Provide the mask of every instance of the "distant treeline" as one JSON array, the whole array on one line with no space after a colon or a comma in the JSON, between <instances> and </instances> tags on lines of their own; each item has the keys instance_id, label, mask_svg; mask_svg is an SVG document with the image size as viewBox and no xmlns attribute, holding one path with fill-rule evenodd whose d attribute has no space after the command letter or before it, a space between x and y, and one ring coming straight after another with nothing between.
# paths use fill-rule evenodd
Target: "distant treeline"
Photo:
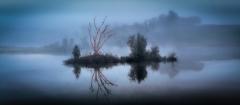
<instances>
[{"instance_id":1,"label":"distant treeline","mask_svg":"<svg viewBox=\"0 0 240 105\"><path fill-rule=\"evenodd\" d=\"M24 53L28 54L35 53L33 54L37 53L41 53L54 54L64 54L69 52L66 51L62 48L55 48L53 49L49 48L37 47L39 48L35 47L0 47L0 53L6 53L13 54L17 53L15 54Z\"/></svg>"},{"instance_id":2,"label":"distant treeline","mask_svg":"<svg viewBox=\"0 0 240 105\"><path fill-rule=\"evenodd\" d=\"M28 53L26 54L33 53L40 53L61 54L71 53L71 51L74 47L74 39L70 38L63 38L61 42L62 43L56 42L55 42L48 44L45 45L40 47L23 47L7 46L0 46L0 53Z\"/></svg>"},{"instance_id":3,"label":"distant treeline","mask_svg":"<svg viewBox=\"0 0 240 105\"><path fill-rule=\"evenodd\" d=\"M190 46L188 47L197 46L207 46L207 47L211 46L216 47L227 46L239 46L240 38L240 25L234 24L210 24L204 23L204 25L201 21L201 18L196 16L185 16L181 15L174 11L170 11L166 14L161 14L158 16L152 18L145 21L127 25L120 25L113 28L113 31L118 35L115 35L115 40L110 40L112 41L108 42L114 45L124 46L125 45L125 41L129 36L130 35L138 32L145 35L145 37L149 40L150 40L156 44L163 45L167 45L171 44L177 46Z\"/></svg>"}]
</instances>

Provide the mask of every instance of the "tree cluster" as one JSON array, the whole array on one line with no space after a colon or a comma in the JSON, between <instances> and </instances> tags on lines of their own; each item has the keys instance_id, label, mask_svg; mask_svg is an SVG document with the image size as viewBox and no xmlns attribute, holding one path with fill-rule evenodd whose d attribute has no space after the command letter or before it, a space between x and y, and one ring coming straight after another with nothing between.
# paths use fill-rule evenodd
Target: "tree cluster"
<instances>
[{"instance_id":1,"label":"tree cluster","mask_svg":"<svg viewBox=\"0 0 240 105\"><path fill-rule=\"evenodd\" d=\"M147 42L146 38L142 35L138 33L138 34L130 36L127 43L130 48L131 52L129 56L131 58L138 61L145 60L160 60L159 48L156 46L152 47L151 50L147 50L146 48L147 46Z\"/></svg>"}]
</instances>

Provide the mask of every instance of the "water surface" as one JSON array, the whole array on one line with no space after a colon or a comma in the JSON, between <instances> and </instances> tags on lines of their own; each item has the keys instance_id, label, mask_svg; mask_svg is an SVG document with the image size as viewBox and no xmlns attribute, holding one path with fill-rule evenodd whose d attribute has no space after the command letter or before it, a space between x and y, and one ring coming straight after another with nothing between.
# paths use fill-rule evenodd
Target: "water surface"
<instances>
[{"instance_id":1,"label":"water surface","mask_svg":"<svg viewBox=\"0 0 240 105\"><path fill-rule=\"evenodd\" d=\"M240 92L240 78L239 76L240 60L231 60L191 61L179 60L179 62L173 63L163 63L151 65L138 64L132 65L118 65L108 68L90 68L72 67L64 65L63 61L69 58L69 56L61 55L23 54L17 54L13 55L3 54L0 57L0 68L1 66L0 75L0 103L19 102L32 102L30 101L39 102L45 100L57 102L63 100L73 100L74 103L79 103L85 100L94 100L94 102L120 102L130 102L128 101L139 102L149 100L164 100L175 99L180 100L181 98L186 99L193 96L199 97L212 96L217 96L216 99L235 100L237 100ZM181 97L186 95L186 98Z\"/></svg>"}]
</instances>

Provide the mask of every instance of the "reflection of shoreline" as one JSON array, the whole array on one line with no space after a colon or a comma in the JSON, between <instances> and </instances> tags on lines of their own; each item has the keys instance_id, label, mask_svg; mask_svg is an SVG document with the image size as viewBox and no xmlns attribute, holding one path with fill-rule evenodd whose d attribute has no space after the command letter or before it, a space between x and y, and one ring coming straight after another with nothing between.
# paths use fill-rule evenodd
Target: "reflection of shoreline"
<instances>
[{"instance_id":1,"label":"reflection of shoreline","mask_svg":"<svg viewBox=\"0 0 240 105\"><path fill-rule=\"evenodd\" d=\"M129 64L131 68L130 68L128 76L129 76L131 81L136 81L139 83L144 80L147 76L147 68L150 67L150 70L154 71L158 71L161 73L166 74L171 78L173 78L183 71L200 71L203 69L204 65L203 63L194 61L182 61L180 62L174 62L166 63L168 62L163 63L155 62L146 62L130 63L126 63L128 66ZM91 67L91 65L86 66L87 65L71 64L64 64L66 65L74 68L74 70L73 71L77 79L79 77L81 70L81 68L93 68L93 70L97 70L101 71L103 67L104 68L108 69L119 65L126 65L124 64L115 63L112 63L108 64L104 64L92 65L94 67Z\"/></svg>"},{"instance_id":2,"label":"reflection of shoreline","mask_svg":"<svg viewBox=\"0 0 240 105\"><path fill-rule=\"evenodd\" d=\"M154 71L158 71L163 74L166 74L170 77L168 78L173 78L178 74L183 71L189 70L196 71L202 70L202 69L204 65L202 63L194 62L189 62L166 63L162 63L150 62L146 63L142 62L134 63L129 63L130 67L127 77L129 78L129 80L137 83L140 84L147 78L148 78L148 69L150 66L150 70ZM70 65L66 65L72 67L73 67L73 72L76 78L78 79L81 74L81 68L87 68L90 70L91 70L92 75L88 78L91 78L90 87L89 86L90 91L94 94L96 94L96 98L98 99L98 97L103 96L106 98L111 95L111 88L114 86L116 86L116 84L112 82L102 73L103 70L107 70L114 66L116 66L119 64L105 65L99 65L99 67L94 66L96 67L85 66L77 64L74 64ZM125 77L126 76L122 77L125 78ZM107 69L102 69L105 68Z\"/></svg>"},{"instance_id":3,"label":"reflection of shoreline","mask_svg":"<svg viewBox=\"0 0 240 105\"><path fill-rule=\"evenodd\" d=\"M203 69L204 65L203 63L194 61L182 61L181 63L181 61L177 63L161 64L160 65L160 70L159 68L160 73L168 75L170 78L174 78L176 76L181 72L186 71L201 71Z\"/></svg>"}]
</instances>

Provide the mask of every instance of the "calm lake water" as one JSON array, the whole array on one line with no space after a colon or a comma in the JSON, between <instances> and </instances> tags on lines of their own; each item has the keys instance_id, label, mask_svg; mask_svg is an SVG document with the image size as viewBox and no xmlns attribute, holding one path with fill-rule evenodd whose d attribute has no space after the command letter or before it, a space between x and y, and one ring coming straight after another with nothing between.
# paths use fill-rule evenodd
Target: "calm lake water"
<instances>
[{"instance_id":1,"label":"calm lake water","mask_svg":"<svg viewBox=\"0 0 240 105\"><path fill-rule=\"evenodd\" d=\"M87 102L92 99L95 102L104 102L108 103L121 102L143 102L151 100L157 101L170 102L167 100L174 99L179 101L179 102L196 99L197 100L202 99L202 97L209 96L209 100L214 99L220 99L233 101L239 100L240 86L240 60L234 60L196 61L185 61L180 59L177 63L163 63L152 65L137 64L135 65L119 65L108 68L75 68L64 65L63 61L69 58L69 56L55 55L46 55L36 54L28 55L24 54L14 55L2 54L0 57L0 104L23 103L40 102L45 101L50 102L57 102L67 100L63 102L71 102L76 103Z\"/></svg>"}]
</instances>

